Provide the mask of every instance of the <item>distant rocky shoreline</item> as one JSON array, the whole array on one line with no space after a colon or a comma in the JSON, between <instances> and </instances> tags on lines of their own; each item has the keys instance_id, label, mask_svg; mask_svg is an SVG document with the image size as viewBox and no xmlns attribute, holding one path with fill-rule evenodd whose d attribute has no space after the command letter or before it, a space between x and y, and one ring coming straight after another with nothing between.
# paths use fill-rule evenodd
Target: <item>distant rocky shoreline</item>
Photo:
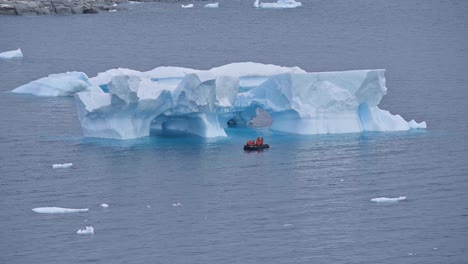
<instances>
[{"instance_id":1,"label":"distant rocky shoreline","mask_svg":"<svg viewBox=\"0 0 468 264\"><path fill-rule=\"evenodd\" d=\"M122 9L117 6L117 4L128 2L125 0L0 0L0 15L47 15L56 14L60 15L73 14L95 14L104 11L112 11ZM137 0L135 1L127 1L130 2L177 2L180 0Z\"/></svg>"}]
</instances>

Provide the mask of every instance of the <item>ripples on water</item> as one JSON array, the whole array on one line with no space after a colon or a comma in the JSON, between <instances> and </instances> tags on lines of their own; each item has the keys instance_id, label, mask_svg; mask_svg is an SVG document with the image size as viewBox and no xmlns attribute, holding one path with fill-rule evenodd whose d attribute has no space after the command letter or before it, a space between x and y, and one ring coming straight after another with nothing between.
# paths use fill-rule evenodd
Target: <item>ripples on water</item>
<instances>
[{"instance_id":1,"label":"ripples on water","mask_svg":"<svg viewBox=\"0 0 468 264\"><path fill-rule=\"evenodd\" d=\"M429 129L425 131L312 136L299 136L272 132L264 128L227 130L228 138L204 139L193 137L154 137L128 141L82 139L73 98L37 98L4 92L0 96L0 226L0 263L70 263L93 262L118 263L463 263L468 257L465 249L467 233L467 127L466 120L468 94L466 69L468 38L466 31L468 4L464 1L360 1L303 1L305 7L293 10L255 10L245 1L220 2L220 9L181 9L179 4L151 4L129 5L127 11L92 16L0 17L0 50L22 49L26 57L20 62L0 62L1 91L9 91L22 84L49 74L73 70L84 71L90 76L113 67L126 67L144 71L164 64L206 69L235 61L251 61L301 67L309 71L386 68L388 92L380 106L404 117L427 121ZM89 213L58 215L35 214L31 209L45 206L91 209ZM272 147L266 152L244 153L242 143L261 134ZM370 198L407 196L407 200L392 204L371 203ZM76 231L92 224L96 233L92 236L77 236ZM70 169L53 170L51 164L73 162ZM103 203L109 204L108 208L99 207Z\"/></svg>"}]
</instances>

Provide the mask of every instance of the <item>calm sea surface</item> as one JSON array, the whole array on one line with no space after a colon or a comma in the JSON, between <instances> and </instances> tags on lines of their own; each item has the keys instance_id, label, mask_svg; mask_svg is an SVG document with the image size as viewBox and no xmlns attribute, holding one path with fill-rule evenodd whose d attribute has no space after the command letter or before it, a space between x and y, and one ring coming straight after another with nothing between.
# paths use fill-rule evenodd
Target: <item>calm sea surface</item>
<instances>
[{"instance_id":1,"label":"calm sea surface","mask_svg":"<svg viewBox=\"0 0 468 264\"><path fill-rule=\"evenodd\" d=\"M182 9L179 4L154 3L126 5L127 11L92 15L19 17L0 15L0 51L22 48L25 58L21 61L0 61L0 263L364 263L468 263L468 2L463 0L391 0L304 0L302 8L291 10L255 10L250 1L222 1L219 9L203 9L204 2L195 2L195 9ZM369 133L321 136L301 136L271 132L267 129L229 129L227 138L205 139L194 137L153 137L129 141L86 139L82 137L73 98L40 98L8 93L18 86L50 74L74 70L86 72L90 77L111 68L122 67L144 70L166 65L206 69L241 60L300 67L308 71L386 68L388 93L381 103L381 108L428 124L428 130L393 133ZM30 209L45 206L89 208L89 213L69 214L36 214ZM245 153L242 149L243 142L260 135L273 147L267 152ZM369 199L381 197L407 196L407 201L391 204L372 203ZM92 236L77 236L76 231L92 224L96 233ZM71 169L53 170L52 163L74 163ZM99 207L101 203L109 204L108 208Z\"/></svg>"}]
</instances>

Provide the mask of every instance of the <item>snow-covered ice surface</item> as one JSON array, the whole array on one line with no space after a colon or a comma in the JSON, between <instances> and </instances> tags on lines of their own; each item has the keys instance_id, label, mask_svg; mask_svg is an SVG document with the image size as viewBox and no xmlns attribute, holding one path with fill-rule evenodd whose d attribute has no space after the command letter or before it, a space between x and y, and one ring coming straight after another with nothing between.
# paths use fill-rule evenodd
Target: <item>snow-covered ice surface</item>
<instances>
[{"instance_id":1,"label":"snow-covered ice surface","mask_svg":"<svg viewBox=\"0 0 468 264\"><path fill-rule=\"evenodd\" d=\"M401 201L406 200L406 196L399 196L401 197L390 198L386 197L372 198L371 200L372 202L383 203L393 203Z\"/></svg>"},{"instance_id":2,"label":"snow-covered ice surface","mask_svg":"<svg viewBox=\"0 0 468 264\"><path fill-rule=\"evenodd\" d=\"M0 59L6 59L4 60L13 59L21 59L23 58L23 54L21 50L22 49L18 49L16 50L15 50L3 52L0 53Z\"/></svg>"},{"instance_id":3,"label":"snow-covered ice surface","mask_svg":"<svg viewBox=\"0 0 468 264\"><path fill-rule=\"evenodd\" d=\"M85 229L79 229L77 232L78 235L90 235L94 234L94 228L91 226L86 226Z\"/></svg>"},{"instance_id":4,"label":"snow-covered ice surface","mask_svg":"<svg viewBox=\"0 0 468 264\"><path fill-rule=\"evenodd\" d=\"M259 8L270 8L277 9L294 8L302 6L302 4L301 2L297 2L294 0L279 0L275 3L261 3L260 0L255 0L254 5L254 7Z\"/></svg>"},{"instance_id":5,"label":"snow-covered ice surface","mask_svg":"<svg viewBox=\"0 0 468 264\"><path fill-rule=\"evenodd\" d=\"M33 208L32 211L37 213L50 214L70 213L75 213L88 212L89 210L88 208L78 209L69 208L53 207L39 207L37 208Z\"/></svg>"},{"instance_id":6,"label":"snow-covered ice surface","mask_svg":"<svg viewBox=\"0 0 468 264\"><path fill-rule=\"evenodd\" d=\"M218 8L219 7L219 3L217 2L215 3L210 3L205 5L204 7L207 8Z\"/></svg>"},{"instance_id":7,"label":"snow-covered ice surface","mask_svg":"<svg viewBox=\"0 0 468 264\"><path fill-rule=\"evenodd\" d=\"M181 5L182 8L192 8L195 6L192 4L189 4L185 5Z\"/></svg>"},{"instance_id":8,"label":"snow-covered ice surface","mask_svg":"<svg viewBox=\"0 0 468 264\"><path fill-rule=\"evenodd\" d=\"M53 164L52 167L53 169L64 168L68 168L73 166L73 164L71 163L65 163L63 164Z\"/></svg>"}]
</instances>

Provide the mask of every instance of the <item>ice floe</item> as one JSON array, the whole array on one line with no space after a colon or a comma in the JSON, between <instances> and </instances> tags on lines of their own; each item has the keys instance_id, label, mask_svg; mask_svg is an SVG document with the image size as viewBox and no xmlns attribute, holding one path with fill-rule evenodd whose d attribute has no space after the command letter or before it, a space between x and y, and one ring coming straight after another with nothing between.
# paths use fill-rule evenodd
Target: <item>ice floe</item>
<instances>
[{"instance_id":1,"label":"ice floe","mask_svg":"<svg viewBox=\"0 0 468 264\"><path fill-rule=\"evenodd\" d=\"M210 3L205 5L204 7L207 8L218 8L219 7L219 3L217 2L215 3Z\"/></svg>"},{"instance_id":2,"label":"ice floe","mask_svg":"<svg viewBox=\"0 0 468 264\"><path fill-rule=\"evenodd\" d=\"M53 207L39 207L37 208L33 208L32 211L37 213L50 214L70 213L75 213L88 212L89 210L88 208L78 209L69 208Z\"/></svg>"},{"instance_id":3,"label":"ice floe","mask_svg":"<svg viewBox=\"0 0 468 264\"><path fill-rule=\"evenodd\" d=\"M62 164L53 164L52 167L53 169L66 168L72 167L74 165L71 163L66 163Z\"/></svg>"},{"instance_id":4,"label":"ice floe","mask_svg":"<svg viewBox=\"0 0 468 264\"><path fill-rule=\"evenodd\" d=\"M255 8L264 8L279 9L296 8L302 6L302 4L301 2L297 2L294 0L279 0L275 3L261 3L260 0L255 0L254 5Z\"/></svg>"},{"instance_id":5,"label":"ice floe","mask_svg":"<svg viewBox=\"0 0 468 264\"><path fill-rule=\"evenodd\" d=\"M105 203L104 203L100 205L100 207L107 208L109 207L109 205Z\"/></svg>"},{"instance_id":6,"label":"ice floe","mask_svg":"<svg viewBox=\"0 0 468 264\"><path fill-rule=\"evenodd\" d=\"M94 228L91 226L86 226L85 229L79 229L77 232L78 235L90 235L94 234Z\"/></svg>"},{"instance_id":7,"label":"ice floe","mask_svg":"<svg viewBox=\"0 0 468 264\"><path fill-rule=\"evenodd\" d=\"M192 8L195 6L192 4L189 4L185 5L181 5L182 8Z\"/></svg>"},{"instance_id":8,"label":"ice floe","mask_svg":"<svg viewBox=\"0 0 468 264\"><path fill-rule=\"evenodd\" d=\"M178 207L183 205L182 204L178 202L179 203L175 203L171 205L174 207Z\"/></svg>"},{"instance_id":9,"label":"ice floe","mask_svg":"<svg viewBox=\"0 0 468 264\"><path fill-rule=\"evenodd\" d=\"M406 200L406 196L399 196L401 197L390 198L386 197L372 198L371 200L372 202L383 203L392 203L401 201Z\"/></svg>"},{"instance_id":10,"label":"ice floe","mask_svg":"<svg viewBox=\"0 0 468 264\"><path fill-rule=\"evenodd\" d=\"M0 53L0 59L8 60L9 59L21 59L23 58L23 54L21 50L22 49L19 49L15 50L3 52Z\"/></svg>"}]
</instances>

